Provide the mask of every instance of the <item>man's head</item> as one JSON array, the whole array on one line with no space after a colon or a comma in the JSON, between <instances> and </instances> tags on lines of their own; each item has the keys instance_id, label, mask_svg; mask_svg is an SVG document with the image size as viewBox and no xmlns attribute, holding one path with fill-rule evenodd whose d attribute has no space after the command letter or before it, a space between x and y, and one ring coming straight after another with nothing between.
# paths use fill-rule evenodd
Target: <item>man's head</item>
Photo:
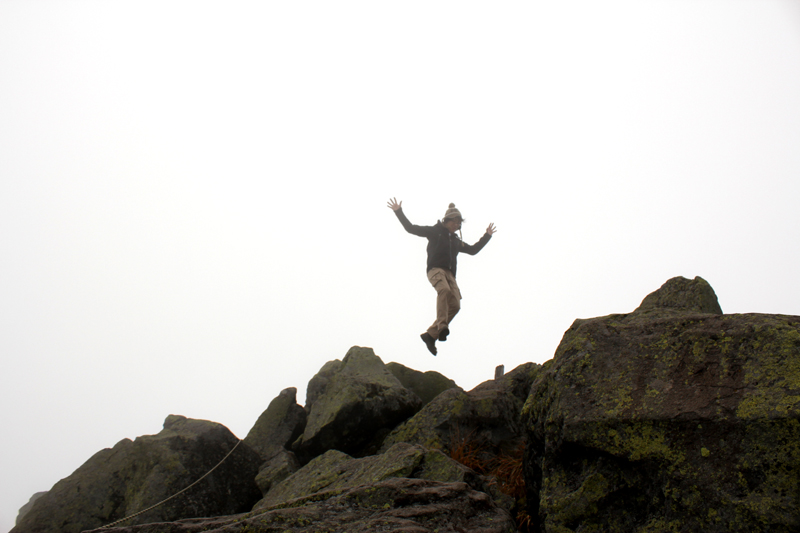
<instances>
[{"instance_id":1,"label":"man's head","mask_svg":"<svg viewBox=\"0 0 800 533\"><path fill-rule=\"evenodd\" d=\"M451 203L448 208L442 221L442 222L445 227L450 233L454 233L460 229L463 219L459 210L455 208L455 204Z\"/></svg>"}]
</instances>

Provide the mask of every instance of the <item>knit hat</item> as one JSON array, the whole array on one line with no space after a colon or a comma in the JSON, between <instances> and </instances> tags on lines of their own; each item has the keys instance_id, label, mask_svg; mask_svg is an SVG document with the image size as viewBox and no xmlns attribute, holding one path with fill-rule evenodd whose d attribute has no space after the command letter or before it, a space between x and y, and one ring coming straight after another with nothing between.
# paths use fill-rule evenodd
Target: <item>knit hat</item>
<instances>
[{"instance_id":1,"label":"knit hat","mask_svg":"<svg viewBox=\"0 0 800 533\"><path fill-rule=\"evenodd\" d=\"M448 208L442 220L446 220L452 218L460 218L463 222L463 218L459 210L455 208L455 203L450 203Z\"/></svg>"}]
</instances>

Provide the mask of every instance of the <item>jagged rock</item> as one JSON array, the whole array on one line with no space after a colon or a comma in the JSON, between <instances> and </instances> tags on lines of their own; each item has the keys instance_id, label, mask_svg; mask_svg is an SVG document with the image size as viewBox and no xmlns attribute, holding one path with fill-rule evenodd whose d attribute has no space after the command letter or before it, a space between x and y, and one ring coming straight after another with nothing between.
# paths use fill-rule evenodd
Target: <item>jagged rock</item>
<instances>
[{"instance_id":1,"label":"jagged rock","mask_svg":"<svg viewBox=\"0 0 800 533\"><path fill-rule=\"evenodd\" d=\"M657 311L662 313L668 309L682 313L691 312L717 314L723 314L714 290L707 281L698 276L691 280L681 277L676 277L669 280L656 291L646 296L635 312L642 313Z\"/></svg>"},{"instance_id":2,"label":"jagged rock","mask_svg":"<svg viewBox=\"0 0 800 533\"><path fill-rule=\"evenodd\" d=\"M268 407L262 414L244 439L245 443L258 453L264 462L271 460L274 456L286 449L303 432L306 422L306 411L296 403L297 388L292 387L283 390L276 398L271 401Z\"/></svg>"},{"instance_id":3,"label":"jagged rock","mask_svg":"<svg viewBox=\"0 0 800 533\"><path fill-rule=\"evenodd\" d=\"M423 406L427 404L442 392L454 388L458 388L457 384L452 380L435 371L420 372L409 368L399 363L391 362L386 364L387 369L399 380L402 385L416 394L422 401Z\"/></svg>"},{"instance_id":4,"label":"jagged rock","mask_svg":"<svg viewBox=\"0 0 800 533\"><path fill-rule=\"evenodd\" d=\"M302 432L305 427L307 415L305 409L296 403L297 388L292 387L283 390L269 405L243 441L258 452L263 462L255 479L257 485L264 496L274 484L278 483L299 469L300 465L294 454L286 449Z\"/></svg>"},{"instance_id":5,"label":"jagged rock","mask_svg":"<svg viewBox=\"0 0 800 533\"><path fill-rule=\"evenodd\" d=\"M486 453L487 460L501 452L509 452L520 445L524 437L524 427L520 421L520 414L531 385L541 366L533 363L525 363L499 379L484 382L467 393L460 388L447 390L439 395L412 418L400 425L387 436L383 443L382 451L399 442L419 444L427 448L450 450L469 442Z\"/></svg>"},{"instance_id":6,"label":"jagged rock","mask_svg":"<svg viewBox=\"0 0 800 533\"><path fill-rule=\"evenodd\" d=\"M239 441L228 429L217 423L171 415L165 421L163 430L156 435L138 437L135 441L124 439L112 448L98 452L71 475L55 484L52 489L38 500L12 531L16 533L75 533L99 527L138 512L169 497L187 487L211 470ZM225 462L193 488L166 503L131 520L133 524L140 523L177 520L182 518L240 513L251 508L261 495L254 481L260 460L259 455L242 442Z\"/></svg>"},{"instance_id":7,"label":"jagged rock","mask_svg":"<svg viewBox=\"0 0 800 533\"><path fill-rule=\"evenodd\" d=\"M281 450L268 461L261 466L255 480L262 494L266 495L271 488L285 479L292 474L299 470L300 465L294 453L286 450Z\"/></svg>"},{"instance_id":8,"label":"jagged rock","mask_svg":"<svg viewBox=\"0 0 800 533\"><path fill-rule=\"evenodd\" d=\"M436 481L450 482L461 481L469 483L475 489L483 489L483 481L476 473L446 456L438 450L430 451L422 447L400 442L383 454L356 459L336 450L331 450L313 460L294 474L273 488L253 509L261 509L273 507L284 502L322 491L339 491L361 485L376 483L394 477L428 479Z\"/></svg>"},{"instance_id":9,"label":"jagged rock","mask_svg":"<svg viewBox=\"0 0 800 533\"><path fill-rule=\"evenodd\" d=\"M371 348L352 347L342 361L329 362L309 383L308 394L308 419L303 435L296 440L292 447L302 464L330 449L336 449L352 455L362 455L372 452L389 430L418 411L422 403L417 395L405 388L389 370Z\"/></svg>"},{"instance_id":10,"label":"jagged rock","mask_svg":"<svg viewBox=\"0 0 800 533\"><path fill-rule=\"evenodd\" d=\"M325 391L328 384L335 374L339 372L343 364L342 360L336 360L326 362L318 373L312 377L307 385L306 402L305 409L307 413L311 411L316 401Z\"/></svg>"},{"instance_id":11,"label":"jagged rock","mask_svg":"<svg viewBox=\"0 0 800 533\"><path fill-rule=\"evenodd\" d=\"M553 359L540 372L524 410L529 432L525 465L529 510L537 531L565 533L583 531L629 532L682 531L725 532L787 532L800 530L800 422L800 317L756 314L721 315L712 289L700 278L690 281L681 278L668 281L661 290L648 296L635 313L575 321L562 340Z\"/></svg>"},{"instance_id":12,"label":"jagged rock","mask_svg":"<svg viewBox=\"0 0 800 533\"><path fill-rule=\"evenodd\" d=\"M508 513L496 506L485 493L472 490L468 484L460 482L444 483L420 479L393 478L373 484L318 493L287 502L278 508L256 511L243 515L101 530L106 533L199 533L205 531L220 533L279 533L315 533L324 532L371 533L385 531L412 533L446 533L465 532L488 533L513 533L517 529Z\"/></svg>"},{"instance_id":13,"label":"jagged rock","mask_svg":"<svg viewBox=\"0 0 800 533\"><path fill-rule=\"evenodd\" d=\"M32 495L28 502L19 509L18 515L16 519L15 524L19 524L20 520L29 512L36 500L37 500L47 493L47 490L42 492L38 492Z\"/></svg>"}]
</instances>

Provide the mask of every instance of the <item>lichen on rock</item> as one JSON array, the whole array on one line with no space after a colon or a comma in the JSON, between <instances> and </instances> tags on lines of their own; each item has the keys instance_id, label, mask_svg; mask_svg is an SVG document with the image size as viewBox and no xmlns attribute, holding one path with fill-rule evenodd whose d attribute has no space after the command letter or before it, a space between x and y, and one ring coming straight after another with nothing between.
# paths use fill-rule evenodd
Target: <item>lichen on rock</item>
<instances>
[{"instance_id":1,"label":"lichen on rock","mask_svg":"<svg viewBox=\"0 0 800 533\"><path fill-rule=\"evenodd\" d=\"M525 461L529 511L542 531L600 530L609 532L682 531L797 531L800 527L796 497L800 492L800 456L797 445L800 407L800 317L773 315L721 315L714 309L711 287L698 277L693 282L682 278L668 282L632 313L575 321L562 340L553 359L543 367L522 412L528 423L529 446Z\"/></svg>"}]
</instances>

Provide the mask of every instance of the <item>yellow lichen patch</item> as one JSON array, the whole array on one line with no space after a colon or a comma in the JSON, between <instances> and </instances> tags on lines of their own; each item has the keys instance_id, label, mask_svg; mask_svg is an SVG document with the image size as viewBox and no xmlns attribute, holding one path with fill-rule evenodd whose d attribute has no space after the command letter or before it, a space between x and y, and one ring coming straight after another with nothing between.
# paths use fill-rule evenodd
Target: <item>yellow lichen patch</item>
<instances>
[{"instance_id":1,"label":"yellow lichen patch","mask_svg":"<svg viewBox=\"0 0 800 533\"><path fill-rule=\"evenodd\" d=\"M655 519L650 521L642 527L637 529L634 533L677 533L683 531L683 522L679 520L668 521L663 519Z\"/></svg>"},{"instance_id":2,"label":"yellow lichen patch","mask_svg":"<svg viewBox=\"0 0 800 533\"><path fill-rule=\"evenodd\" d=\"M655 426L651 421L641 420L624 425L617 425L614 429L597 431L591 438L592 445L615 455L624 456L633 461L651 458L662 459L672 464L683 462L686 458L682 451L671 447L663 431Z\"/></svg>"},{"instance_id":3,"label":"yellow lichen patch","mask_svg":"<svg viewBox=\"0 0 800 533\"><path fill-rule=\"evenodd\" d=\"M779 324L775 325L767 324L756 328L753 341L760 344L763 356L756 358L749 358L744 368L744 384L746 392L736 411L737 417L746 419L784 417L797 414L800 410L800 333L797 329Z\"/></svg>"}]
</instances>

